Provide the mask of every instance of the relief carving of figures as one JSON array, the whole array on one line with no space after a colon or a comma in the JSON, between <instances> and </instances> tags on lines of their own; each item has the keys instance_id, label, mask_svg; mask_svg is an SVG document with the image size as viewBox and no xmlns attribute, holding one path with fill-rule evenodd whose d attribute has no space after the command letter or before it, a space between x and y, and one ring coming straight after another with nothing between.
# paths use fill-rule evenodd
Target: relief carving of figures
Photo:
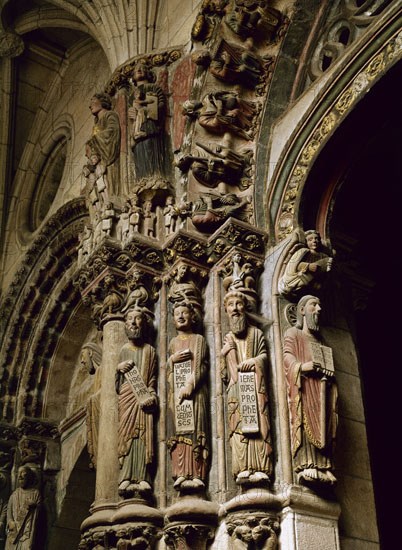
<instances>
[{"instance_id":1,"label":"relief carving of figures","mask_svg":"<svg viewBox=\"0 0 402 550\"><path fill-rule=\"evenodd\" d=\"M141 271L136 269L128 276L127 280L128 292L125 305L122 309L123 313L134 307L142 307L147 305L150 298L150 294L147 289L144 282L144 276Z\"/></svg>"},{"instance_id":2,"label":"relief carving of figures","mask_svg":"<svg viewBox=\"0 0 402 550\"><path fill-rule=\"evenodd\" d=\"M131 198L128 200L129 208L129 238L131 238L134 234L139 232L142 221L143 215L143 210L139 203L139 198L137 194L133 194Z\"/></svg>"},{"instance_id":3,"label":"relief carving of figures","mask_svg":"<svg viewBox=\"0 0 402 550\"><path fill-rule=\"evenodd\" d=\"M251 205L251 197L247 196L243 197L239 197L233 193L222 194L214 193L202 193L194 203L191 219L193 224L199 231L204 232L211 233L221 226L229 217L233 217L248 222L252 214Z\"/></svg>"},{"instance_id":4,"label":"relief carving of figures","mask_svg":"<svg viewBox=\"0 0 402 550\"><path fill-rule=\"evenodd\" d=\"M164 127L166 112L166 98L161 88L155 83L155 75L147 64L143 61L139 61L134 68L132 81L134 85L132 105L128 111L129 118L132 122L130 132L130 144L133 151L136 179L140 179L157 175L166 176L166 148Z\"/></svg>"},{"instance_id":5,"label":"relief carving of figures","mask_svg":"<svg viewBox=\"0 0 402 550\"><path fill-rule=\"evenodd\" d=\"M197 270L182 262L175 270L173 274L173 280L170 287L168 295L169 301L175 305L182 302L190 303L197 312L201 314L202 301L199 277L197 275Z\"/></svg>"},{"instance_id":6,"label":"relief carving of figures","mask_svg":"<svg viewBox=\"0 0 402 550\"><path fill-rule=\"evenodd\" d=\"M184 114L191 117L198 116L198 123L210 133L221 135L227 132L232 133L250 141L253 137L253 129L254 119L257 112L256 106L251 102L239 98L238 94L234 92L220 91L214 93L210 93L206 95L201 103L197 101L188 100L183 105L183 110Z\"/></svg>"},{"instance_id":7,"label":"relief carving of figures","mask_svg":"<svg viewBox=\"0 0 402 550\"><path fill-rule=\"evenodd\" d=\"M222 40L213 59L210 64L209 70L213 76L222 81L231 84L240 84L250 89L254 89L260 82L263 74L263 66L262 59L257 55L251 51L251 48L245 48Z\"/></svg>"},{"instance_id":8,"label":"relief carving of figures","mask_svg":"<svg viewBox=\"0 0 402 550\"><path fill-rule=\"evenodd\" d=\"M172 470L175 490L204 490L208 469L209 444L208 381L209 367L208 363L205 338L201 335L193 332L193 328L196 323L196 312L190 302L178 302L173 307L173 318L177 334L170 342L169 347L168 369L169 429L168 445L172 461Z\"/></svg>"},{"instance_id":9,"label":"relief carving of figures","mask_svg":"<svg viewBox=\"0 0 402 550\"><path fill-rule=\"evenodd\" d=\"M8 501L7 514L7 525L6 529L7 533L6 546L6 550L31 550L34 548L37 529L37 524L41 503L41 498L39 490L35 486L37 482L35 472L30 468L26 466L22 466L18 471L18 486L12 493Z\"/></svg>"},{"instance_id":10,"label":"relief carving of figures","mask_svg":"<svg viewBox=\"0 0 402 550\"><path fill-rule=\"evenodd\" d=\"M156 355L154 347L146 342L147 331L151 323L146 310L142 307L128 310L125 317L126 333L130 343L124 344L120 352L116 375L116 388L118 395L118 411L119 419L118 442L118 454L120 466L119 485L119 494L124 498L129 498L136 495L146 498L151 492L152 467L155 453L154 434L154 418L157 408L157 376Z\"/></svg>"},{"instance_id":11,"label":"relief carving of figures","mask_svg":"<svg viewBox=\"0 0 402 550\"><path fill-rule=\"evenodd\" d=\"M222 375L227 387L227 397L229 432L229 437L232 454L232 473L237 484L268 483L272 472L272 451L266 378L267 362L267 352L263 334L261 330L249 324L246 314L246 299L242 293L237 291L229 291L224 298L224 305L229 321L230 332L224 337L224 345L221 351L223 361L222 368Z\"/></svg>"},{"instance_id":12,"label":"relief carving of figures","mask_svg":"<svg viewBox=\"0 0 402 550\"><path fill-rule=\"evenodd\" d=\"M280 12L274 8L270 7L268 0L234 0L232 7L227 13L224 20L228 27L243 40L249 37L254 37L258 38L262 35L272 41L281 23L282 18Z\"/></svg>"},{"instance_id":13,"label":"relief carving of figures","mask_svg":"<svg viewBox=\"0 0 402 550\"><path fill-rule=\"evenodd\" d=\"M151 200L146 200L143 205L143 234L148 237L155 237L156 213L152 211L153 206Z\"/></svg>"},{"instance_id":14,"label":"relief carving of figures","mask_svg":"<svg viewBox=\"0 0 402 550\"><path fill-rule=\"evenodd\" d=\"M120 188L120 180L118 172L118 162L120 151L120 143L121 135L119 118L117 113L112 110L112 104L110 96L105 93L98 93L93 96L90 103L90 109L95 121L91 138L86 142L86 155L89 161L84 172L88 171L88 177L93 172L94 185L88 193L92 193L92 200L95 200L95 195L105 200L112 195L120 195L122 191ZM94 166L95 154L100 160Z\"/></svg>"},{"instance_id":15,"label":"relief carving of figures","mask_svg":"<svg viewBox=\"0 0 402 550\"><path fill-rule=\"evenodd\" d=\"M93 245L93 234L91 226L85 224L83 232L79 234L78 239L79 239L78 250L78 257L77 259L78 267L82 266L88 258L92 251Z\"/></svg>"},{"instance_id":16,"label":"relief carving of figures","mask_svg":"<svg viewBox=\"0 0 402 550\"><path fill-rule=\"evenodd\" d=\"M164 206L163 213L165 232L165 236L168 236L172 234L176 231L176 226L180 211L175 204L173 195L168 195L166 199L165 208Z\"/></svg>"},{"instance_id":17,"label":"relief carving of figures","mask_svg":"<svg viewBox=\"0 0 402 550\"><path fill-rule=\"evenodd\" d=\"M275 519L268 517L261 517L250 515L244 517L237 517L233 520L229 519L227 523L228 532L231 536L233 541L231 548L235 550L277 550L278 546L278 540L279 524Z\"/></svg>"},{"instance_id":18,"label":"relief carving of figures","mask_svg":"<svg viewBox=\"0 0 402 550\"><path fill-rule=\"evenodd\" d=\"M86 179L85 192L89 201L89 207L95 210L100 210L109 199L108 194L109 183L107 177L106 170L106 166L102 163L100 155L96 149L91 149L89 155L88 163L83 166L83 174Z\"/></svg>"},{"instance_id":19,"label":"relief carving of figures","mask_svg":"<svg viewBox=\"0 0 402 550\"><path fill-rule=\"evenodd\" d=\"M227 273L223 280L223 286L225 293L229 291L240 291L247 299L248 309L255 311L257 303L257 293L255 287L256 283L253 264L244 260L242 256L239 252L235 252L232 256L229 264L226 269Z\"/></svg>"},{"instance_id":20,"label":"relief carving of figures","mask_svg":"<svg viewBox=\"0 0 402 550\"><path fill-rule=\"evenodd\" d=\"M306 290L310 288L313 290L320 290L323 277L332 269L333 258L331 257L322 250L321 238L319 232L314 230L309 230L305 232L306 242L298 245L297 249L291 256L287 264L284 272L278 283L279 292L285 296L294 294L301 290Z\"/></svg>"},{"instance_id":21,"label":"relief carving of figures","mask_svg":"<svg viewBox=\"0 0 402 550\"><path fill-rule=\"evenodd\" d=\"M235 153L232 149L223 145L218 145L212 144L208 146L201 143L197 142L198 149L195 154L188 155L184 154L180 155L176 163L180 170L185 171L191 169L194 176L198 182L207 187L212 188L218 187L221 182L237 186L242 190L247 189L250 184L251 158L252 152L249 151L244 154Z\"/></svg>"},{"instance_id":22,"label":"relief carving of figures","mask_svg":"<svg viewBox=\"0 0 402 550\"><path fill-rule=\"evenodd\" d=\"M337 388L335 382L332 349L323 345L319 333L319 317L321 309L320 301L316 296L306 295L298 301L296 325L286 331L284 338L284 365L287 383L291 428L291 439L294 467L299 483L312 486L335 484L336 479L333 473L333 453L337 424Z\"/></svg>"}]
</instances>

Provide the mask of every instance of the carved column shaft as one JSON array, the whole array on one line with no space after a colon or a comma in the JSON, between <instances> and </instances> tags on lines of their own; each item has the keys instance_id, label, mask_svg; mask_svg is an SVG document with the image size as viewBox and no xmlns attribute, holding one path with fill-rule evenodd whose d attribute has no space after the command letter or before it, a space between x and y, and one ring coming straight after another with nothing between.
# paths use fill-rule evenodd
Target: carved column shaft
<instances>
[{"instance_id":1,"label":"carved column shaft","mask_svg":"<svg viewBox=\"0 0 402 550\"><path fill-rule=\"evenodd\" d=\"M120 349L126 339L125 334L124 323L120 320L110 320L103 327L103 348L102 371L101 398L98 449L95 504L100 504L106 502L116 502L118 498L118 472L119 468L117 452L118 440L118 423L117 396L115 386L115 375Z\"/></svg>"}]
</instances>

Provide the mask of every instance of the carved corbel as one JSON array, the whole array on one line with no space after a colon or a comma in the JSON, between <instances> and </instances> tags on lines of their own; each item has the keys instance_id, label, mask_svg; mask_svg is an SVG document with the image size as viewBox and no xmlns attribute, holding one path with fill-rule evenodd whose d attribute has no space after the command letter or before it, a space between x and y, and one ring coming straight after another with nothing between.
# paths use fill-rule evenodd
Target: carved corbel
<instances>
[{"instance_id":1,"label":"carved corbel","mask_svg":"<svg viewBox=\"0 0 402 550\"><path fill-rule=\"evenodd\" d=\"M276 550L278 547L278 542L279 524L276 518L264 515L251 513L246 515L237 515L231 518L227 522L227 532L231 536L232 548L236 550Z\"/></svg>"},{"instance_id":2,"label":"carved corbel","mask_svg":"<svg viewBox=\"0 0 402 550\"><path fill-rule=\"evenodd\" d=\"M176 550L205 550L214 537L214 528L204 525L191 524L187 525L180 524L178 525L172 525L165 529L165 540L167 547Z\"/></svg>"}]
</instances>

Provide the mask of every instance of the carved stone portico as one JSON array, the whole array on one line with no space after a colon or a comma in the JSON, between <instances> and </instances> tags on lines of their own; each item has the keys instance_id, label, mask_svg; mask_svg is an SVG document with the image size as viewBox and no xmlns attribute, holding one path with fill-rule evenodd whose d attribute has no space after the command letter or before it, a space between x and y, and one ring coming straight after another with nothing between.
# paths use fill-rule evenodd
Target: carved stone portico
<instances>
[{"instance_id":1,"label":"carved stone portico","mask_svg":"<svg viewBox=\"0 0 402 550\"><path fill-rule=\"evenodd\" d=\"M398 493L402 483L389 465L395 463L397 437L385 429L402 421L396 396L398 388L397 349L400 305L395 276L399 271L399 233L402 66L402 14L400 1L189 0L92 2L9 0L0 7L0 354L0 550L166 550L393 550L399 508L390 505L381 477L386 470Z\"/></svg>"}]
</instances>

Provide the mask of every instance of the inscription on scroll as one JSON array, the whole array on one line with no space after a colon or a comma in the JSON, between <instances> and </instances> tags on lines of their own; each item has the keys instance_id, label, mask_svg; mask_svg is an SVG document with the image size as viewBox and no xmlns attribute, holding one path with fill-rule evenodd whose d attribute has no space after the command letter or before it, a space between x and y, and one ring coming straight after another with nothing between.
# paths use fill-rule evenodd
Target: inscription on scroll
<instances>
[{"instance_id":1,"label":"inscription on scroll","mask_svg":"<svg viewBox=\"0 0 402 550\"><path fill-rule=\"evenodd\" d=\"M179 395L180 389L185 386L187 380L191 373L191 360L189 360L174 364L174 386L175 408L175 414L176 432L179 434L186 434L193 433L195 429L193 400L184 399L180 402Z\"/></svg>"},{"instance_id":2,"label":"inscription on scroll","mask_svg":"<svg viewBox=\"0 0 402 550\"><path fill-rule=\"evenodd\" d=\"M125 378L129 383L138 402L141 404L149 399L151 396L146 385L145 384L143 379L135 363L131 370L125 373Z\"/></svg>"},{"instance_id":3,"label":"inscription on scroll","mask_svg":"<svg viewBox=\"0 0 402 550\"><path fill-rule=\"evenodd\" d=\"M256 394L255 372L239 372L238 375L239 401L242 426L242 433L259 433L257 397Z\"/></svg>"}]
</instances>

